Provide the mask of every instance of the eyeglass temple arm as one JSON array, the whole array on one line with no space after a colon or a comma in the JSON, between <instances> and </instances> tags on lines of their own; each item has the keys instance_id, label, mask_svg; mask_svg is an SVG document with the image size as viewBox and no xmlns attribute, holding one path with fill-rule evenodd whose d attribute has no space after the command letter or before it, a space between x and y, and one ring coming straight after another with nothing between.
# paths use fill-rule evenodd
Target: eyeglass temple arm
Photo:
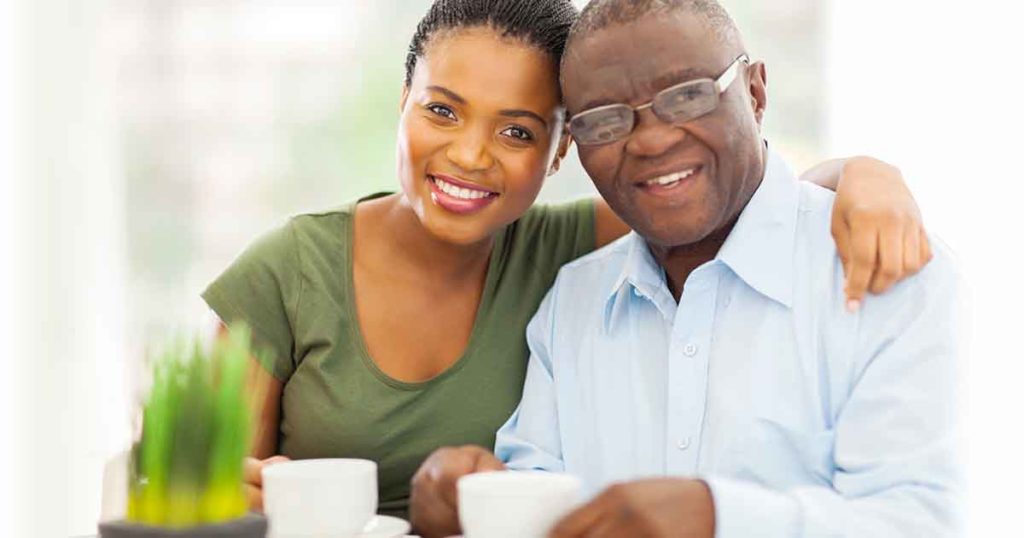
<instances>
[{"instance_id":1,"label":"eyeglass temple arm","mask_svg":"<svg viewBox=\"0 0 1024 538\"><path fill-rule=\"evenodd\" d=\"M715 82L717 87L717 91L721 93L731 85L737 75L740 63L749 63L749 58L747 54L743 54L738 57L734 61L727 69Z\"/></svg>"}]
</instances>

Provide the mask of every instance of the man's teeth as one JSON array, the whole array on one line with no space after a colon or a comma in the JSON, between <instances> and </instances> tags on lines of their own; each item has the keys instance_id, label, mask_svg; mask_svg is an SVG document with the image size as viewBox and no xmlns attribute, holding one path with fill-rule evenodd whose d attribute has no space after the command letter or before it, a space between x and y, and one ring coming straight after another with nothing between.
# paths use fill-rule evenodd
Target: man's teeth
<instances>
[{"instance_id":1,"label":"man's teeth","mask_svg":"<svg viewBox=\"0 0 1024 538\"><path fill-rule=\"evenodd\" d=\"M646 181L645 184L651 186L655 185L662 186L670 185L678 182L692 175L696 171L696 167L685 171L669 174Z\"/></svg>"},{"instance_id":2,"label":"man's teeth","mask_svg":"<svg viewBox=\"0 0 1024 538\"><path fill-rule=\"evenodd\" d=\"M481 191L459 187L443 180L439 178L434 178L436 184L441 191L453 197L470 200L475 199L479 199L487 197L491 195L491 193L486 191Z\"/></svg>"}]
</instances>

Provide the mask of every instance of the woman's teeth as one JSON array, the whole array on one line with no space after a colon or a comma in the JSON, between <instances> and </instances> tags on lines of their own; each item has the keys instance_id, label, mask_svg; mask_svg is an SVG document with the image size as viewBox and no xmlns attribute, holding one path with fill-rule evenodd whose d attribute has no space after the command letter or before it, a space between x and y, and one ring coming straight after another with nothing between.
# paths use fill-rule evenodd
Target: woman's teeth
<instances>
[{"instance_id":1,"label":"woman's teeth","mask_svg":"<svg viewBox=\"0 0 1024 538\"><path fill-rule=\"evenodd\" d=\"M646 181L644 184L648 186L666 186L674 184L693 175L697 168L693 168L688 170L665 175Z\"/></svg>"},{"instance_id":2,"label":"woman's teeth","mask_svg":"<svg viewBox=\"0 0 1024 538\"><path fill-rule=\"evenodd\" d=\"M453 197L467 200L480 199L490 196L492 193L485 191L481 191L459 187L438 178L434 178L435 183L441 191Z\"/></svg>"}]
</instances>

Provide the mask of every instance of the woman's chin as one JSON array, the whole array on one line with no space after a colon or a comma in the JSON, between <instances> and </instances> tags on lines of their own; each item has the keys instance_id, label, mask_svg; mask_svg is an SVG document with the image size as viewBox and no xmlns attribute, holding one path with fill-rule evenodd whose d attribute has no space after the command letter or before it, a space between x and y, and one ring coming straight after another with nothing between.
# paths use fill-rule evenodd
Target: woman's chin
<instances>
[{"instance_id":1,"label":"woman's chin","mask_svg":"<svg viewBox=\"0 0 1024 538\"><path fill-rule=\"evenodd\" d=\"M428 218L425 227L431 235L440 241L457 246L470 246L477 245L490 239L498 230L492 229L483 222L473 222L467 219L458 221L448 218Z\"/></svg>"}]
</instances>

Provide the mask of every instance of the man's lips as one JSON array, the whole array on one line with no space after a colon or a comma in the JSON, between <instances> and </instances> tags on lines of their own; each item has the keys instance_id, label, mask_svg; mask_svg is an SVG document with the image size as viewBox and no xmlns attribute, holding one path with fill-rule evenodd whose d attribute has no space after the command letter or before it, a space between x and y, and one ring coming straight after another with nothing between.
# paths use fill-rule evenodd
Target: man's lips
<instances>
[{"instance_id":1,"label":"man's lips","mask_svg":"<svg viewBox=\"0 0 1024 538\"><path fill-rule=\"evenodd\" d=\"M663 173L659 173L648 178L634 183L637 188L646 193L661 197L676 197L684 194L703 170L704 166L699 164L681 167L674 171Z\"/></svg>"}]
</instances>

